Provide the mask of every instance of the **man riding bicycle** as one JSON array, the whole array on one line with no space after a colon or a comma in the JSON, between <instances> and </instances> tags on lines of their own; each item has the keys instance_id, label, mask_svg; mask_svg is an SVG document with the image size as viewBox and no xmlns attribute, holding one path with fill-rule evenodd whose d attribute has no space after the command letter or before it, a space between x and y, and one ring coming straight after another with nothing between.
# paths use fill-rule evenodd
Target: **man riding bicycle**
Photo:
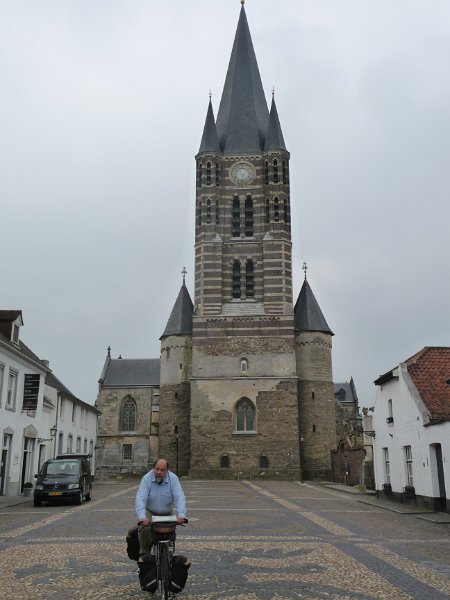
<instances>
[{"instance_id":1,"label":"man riding bicycle","mask_svg":"<svg viewBox=\"0 0 450 600\"><path fill-rule=\"evenodd\" d=\"M176 520L179 525L184 523L186 508L186 500L178 478L174 473L169 470L169 465L166 459L160 458L155 463L154 468L147 473L142 479L136 495L135 508L138 520L138 525L142 526L139 531L139 543L140 547L139 554L140 557L149 553L152 545L152 535L151 528L147 527L151 522L152 515L158 516L171 515L174 509L176 510Z\"/></svg>"}]
</instances>

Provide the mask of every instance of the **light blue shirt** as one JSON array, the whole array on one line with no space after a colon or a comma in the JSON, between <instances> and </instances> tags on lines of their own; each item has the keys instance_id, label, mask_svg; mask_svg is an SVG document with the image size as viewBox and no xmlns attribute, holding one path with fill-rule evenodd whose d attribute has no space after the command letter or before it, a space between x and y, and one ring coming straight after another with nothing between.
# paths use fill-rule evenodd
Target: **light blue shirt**
<instances>
[{"instance_id":1,"label":"light blue shirt","mask_svg":"<svg viewBox=\"0 0 450 600\"><path fill-rule=\"evenodd\" d=\"M169 470L161 485L156 480L153 469L143 477L136 495L135 509L137 515L138 521L146 518L146 510L156 515L170 515L175 507L178 517L185 517L186 509L186 500L178 478L175 474Z\"/></svg>"}]
</instances>

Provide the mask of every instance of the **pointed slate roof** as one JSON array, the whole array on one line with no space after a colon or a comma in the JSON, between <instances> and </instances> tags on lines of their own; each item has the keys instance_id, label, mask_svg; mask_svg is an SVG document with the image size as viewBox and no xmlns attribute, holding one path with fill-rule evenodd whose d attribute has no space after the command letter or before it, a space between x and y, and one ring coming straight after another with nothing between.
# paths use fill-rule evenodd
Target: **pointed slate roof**
<instances>
[{"instance_id":1,"label":"pointed slate roof","mask_svg":"<svg viewBox=\"0 0 450 600\"><path fill-rule=\"evenodd\" d=\"M307 280L305 279L296 303L294 309L294 318L295 332L316 331L334 335L329 327Z\"/></svg>"},{"instance_id":2,"label":"pointed slate roof","mask_svg":"<svg viewBox=\"0 0 450 600\"><path fill-rule=\"evenodd\" d=\"M269 119L268 129L265 144L265 150L273 150L278 149L287 150L285 144L274 97L272 97L272 101Z\"/></svg>"},{"instance_id":3,"label":"pointed slate roof","mask_svg":"<svg viewBox=\"0 0 450 600\"><path fill-rule=\"evenodd\" d=\"M160 339L174 335L192 335L193 304L188 291L184 282L183 283L177 298L166 326L165 330Z\"/></svg>"},{"instance_id":4,"label":"pointed slate roof","mask_svg":"<svg viewBox=\"0 0 450 600\"><path fill-rule=\"evenodd\" d=\"M217 118L217 129L219 144L222 152L227 154L261 152L264 147L265 136L267 132L269 113L248 25L244 6L242 5L241 11L227 73Z\"/></svg>"},{"instance_id":5,"label":"pointed slate roof","mask_svg":"<svg viewBox=\"0 0 450 600\"><path fill-rule=\"evenodd\" d=\"M199 153L209 152L216 153L220 153L220 149L218 139L216 126L211 100L210 98L203 133L199 150Z\"/></svg>"},{"instance_id":6,"label":"pointed slate roof","mask_svg":"<svg viewBox=\"0 0 450 600\"><path fill-rule=\"evenodd\" d=\"M114 387L118 387L159 386L160 382L160 359L110 359L107 370L99 381L102 388Z\"/></svg>"}]
</instances>

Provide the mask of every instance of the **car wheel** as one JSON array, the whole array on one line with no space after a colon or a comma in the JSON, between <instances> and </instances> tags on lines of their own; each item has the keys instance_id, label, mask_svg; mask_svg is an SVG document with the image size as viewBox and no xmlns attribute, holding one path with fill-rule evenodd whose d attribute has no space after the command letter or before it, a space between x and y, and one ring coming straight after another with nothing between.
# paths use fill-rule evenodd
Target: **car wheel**
<instances>
[{"instance_id":1,"label":"car wheel","mask_svg":"<svg viewBox=\"0 0 450 600\"><path fill-rule=\"evenodd\" d=\"M83 501L83 492L81 488L79 494L77 497L75 501L75 502L77 505L81 505Z\"/></svg>"},{"instance_id":2,"label":"car wheel","mask_svg":"<svg viewBox=\"0 0 450 600\"><path fill-rule=\"evenodd\" d=\"M41 507L42 503L42 501L38 499L35 498L33 501L34 506L37 507Z\"/></svg>"},{"instance_id":3,"label":"car wheel","mask_svg":"<svg viewBox=\"0 0 450 600\"><path fill-rule=\"evenodd\" d=\"M85 498L86 501L90 501L92 498L92 484L89 488L89 491Z\"/></svg>"}]
</instances>

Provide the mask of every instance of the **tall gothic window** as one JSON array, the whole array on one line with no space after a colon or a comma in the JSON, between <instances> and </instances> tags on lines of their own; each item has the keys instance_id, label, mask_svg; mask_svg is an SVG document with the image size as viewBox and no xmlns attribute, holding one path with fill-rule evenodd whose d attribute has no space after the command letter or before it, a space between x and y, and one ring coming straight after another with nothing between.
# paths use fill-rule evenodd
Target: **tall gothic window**
<instances>
[{"instance_id":1,"label":"tall gothic window","mask_svg":"<svg viewBox=\"0 0 450 600\"><path fill-rule=\"evenodd\" d=\"M232 281L232 297L235 299L241 299L241 280L240 282L241 274L241 268L240 263L237 259L233 262Z\"/></svg>"},{"instance_id":2,"label":"tall gothic window","mask_svg":"<svg viewBox=\"0 0 450 600\"><path fill-rule=\"evenodd\" d=\"M273 162L273 182L278 184L279 180L278 165L278 161L275 159Z\"/></svg>"},{"instance_id":3,"label":"tall gothic window","mask_svg":"<svg viewBox=\"0 0 450 600\"><path fill-rule=\"evenodd\" d=\"M135 400L128 395L124 400L122 404L121 417L121 431L135 431L136 421L136 414L137 410Z\"/></svg>"},{"instance_id":4,"label":"tall gothic window","mask_svg":"<svg viewBox=\"0 0 450 600\"><path fill-rule=\"evenodd\" d=\"M211 185L211 163L209 162L207 162L206 169L206 183L208 186Z\"/></svg>"},{"instance_id":5,"label":"tall gothic window","mask_svg":"<svg viewBox=\"0 0 450 600\"><path fill-rule=\"evenodd\" d=\"M233 199L232 218L232 237L240 237L240 200L236 195Z\"/></svg>"},{"instance_id":6,"label":"tall gothic window","mask_svg":"<svg viewBox=\"0 0 450 600\"><path fill-rule=\"evenodd\" d=\"M245 237L253 237L254 230L253 229L253 201L251 196L247 196L245 202Z\"/></svg>"},{"instance_id":7,"label":"tall gothic window","mask_svg":"<svg viewBox=\"0 0 450 600\"><path fill-rule=\"evenodd\" d=\"M269 224L270 222L270 201L268 197L265 202L265 220L266 224Z\"/></svg>"},{"instance_id":8,"label":"tall gothic window","mask_svg":"<svg viewBox=\"0 0 450 600\"><path fill-rule=\"evenodd\" d=\"M254 265L253 260L248 260L246 264L246 298L254 298Z\"/></svg>"},{"instance_id":9,"label":"tall gothic window","mask_svg":"<svg viewBox=\"0 0 450 600\"><path fill-rule=\"evenodd\" d=\"M211 223L211 201L212 200L208 199L206 205L206 223L209 224Z\"/></svg>"},{"instance_id":10,"label":"tall gothic window","mask_svg":"<svg viewBox=\"0 0 450 600\"><path fill-rule=\"evenodd\" d=\"M199 201L197 207L197 220L198 226L201 226L202 222L202 203L203 202Z\"/></svg>"},{"instance_id":11,"label":"tall gothic window","mask_svg":"<svg viewBox=\"0 0 450 600\"><path fill-rule=\"evenodd\" d=\"M201 163L198 163L197 170L197 183L198 187L202 187L202 167Z\"/></svg>"},{"instance_id":12,"label":"tall gothic window","mask_svg":"<svg viewBox=\"0 0 450 600\"><path fill-rule=\"evenodd\" d=\"M269 163L266 161L265 160L264 167L264 181L265 185L268 185L269 183Z\"/></svg>"},{"instance_id":13,"label":"tall gothic window","mask_svg":"<svg viewBox=\"0 0 450 600\"><path fill-rule=\"evenodd\" d=\"M274 200L274 220L275 222L279 222L279 201L278 197L275 197Z\"/></svg>"},{"instance_id":14,"label":"tall gothic window","mask_svg":"<svg viewBox=\"0 0 450 600\"><path fill-rule=\"evenodd\" d=\"M247 431L251 432L255 431L255 408L253 403L249 399L244 397L239 400L236 405L236 431Z\"/></svg>"}]
</instances>

